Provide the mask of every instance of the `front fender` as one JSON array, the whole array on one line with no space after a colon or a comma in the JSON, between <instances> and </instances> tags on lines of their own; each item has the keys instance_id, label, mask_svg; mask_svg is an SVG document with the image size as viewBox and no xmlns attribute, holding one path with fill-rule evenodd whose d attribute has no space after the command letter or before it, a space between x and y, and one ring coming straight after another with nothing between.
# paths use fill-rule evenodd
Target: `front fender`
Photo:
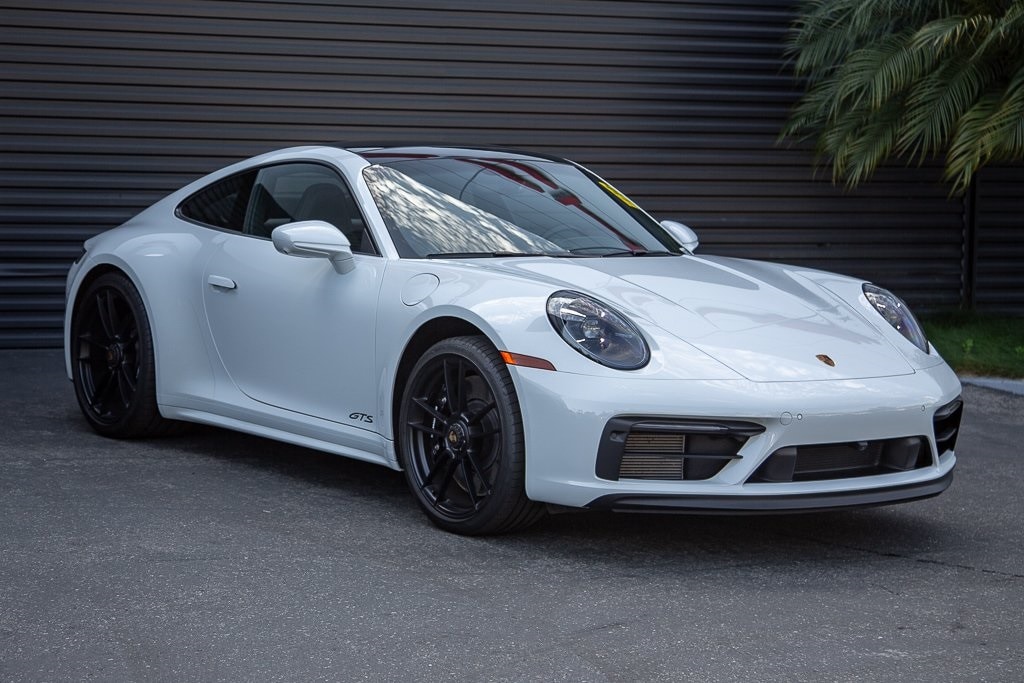
<instances>
[{"instance_id":1,"label":"front fender","mask_svg":"<svg viewBox=\"0 0 1024 683\"><path fill-rule=\"evenodd\" d=\"M626 372L606 367L585 357L567 344L553 328L547 318L546 306L549 295L566 287L561 283L543 278L536 279L471 262L459 263L409 259L390 262L379 297L376 333L379 387L378 412L387 418L380 431L386 436L394 434L390 415L401 359L417 331L432 320L444 317L461 320L481 331L497 349L544 359L553 364L557 372L616 380L626 377L653 379L736 379L738 375L707 355L647 320L640 326L651 349L651 361L643 368ZM433 290L425 291L421 283L435 279ZM409 298L410 283L414 283L418 296ZM511 374L518 388L517 372Z\"/></svg>"}]
</instances>

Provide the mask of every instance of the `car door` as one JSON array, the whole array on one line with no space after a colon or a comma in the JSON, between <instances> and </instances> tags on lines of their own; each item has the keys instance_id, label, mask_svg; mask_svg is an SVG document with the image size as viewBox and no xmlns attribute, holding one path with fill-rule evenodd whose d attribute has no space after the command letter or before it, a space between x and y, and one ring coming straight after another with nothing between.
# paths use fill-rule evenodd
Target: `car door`
<instances>
[{"instance_id":1,"label":"car door","mask_svg":"<svg viewBox=\"0 0 1024 683\"><path fill-rule=\"evenodd\" d=\"M334 169L318 163L289 163L260 168L253 184L241 232L224 231L215 238L203 272L204 303L209 328L224 368L238 388L251 399L290 411L373 430L376 399L374 339L376 304L385 262L377 255L360 213L344 180ZM343 231L353 245L355 268L347 274L338 274L327 259L290 256L277 251L269 238L274 228L296 220L323 220Z\"/></svg>"}]
</instances>

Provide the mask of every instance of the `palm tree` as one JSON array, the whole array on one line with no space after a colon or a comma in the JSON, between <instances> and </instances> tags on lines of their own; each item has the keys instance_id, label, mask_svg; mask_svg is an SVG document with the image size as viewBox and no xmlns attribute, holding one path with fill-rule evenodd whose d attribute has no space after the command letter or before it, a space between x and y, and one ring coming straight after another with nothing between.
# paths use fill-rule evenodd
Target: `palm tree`
<instances>
[{"instance_id":1,"label":"palm tree","mask_svg":"<svg viewBox=\"0 0 1024 683\"><path fill-rule=\"evenodd\" d=\"M988 163L1024 159L1024 0L805 0L801 5L801 15L793 25L787 47L797 75L806 79L807 91L795 107L779 138L816 139L818 155L832 166L834 180L843 180L851 187L870 177L878 165L892 156L919 163L931 157L945 155L945 178L953 183L953 193L964 192L979 169Z\"/></svg>"}]
</instances>

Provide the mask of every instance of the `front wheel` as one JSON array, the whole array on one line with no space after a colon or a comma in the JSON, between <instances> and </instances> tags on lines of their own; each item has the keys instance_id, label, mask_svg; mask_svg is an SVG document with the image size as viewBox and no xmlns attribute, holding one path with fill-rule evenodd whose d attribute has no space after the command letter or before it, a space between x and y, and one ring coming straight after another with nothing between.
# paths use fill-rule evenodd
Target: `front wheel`
<instances>
[{"instance_id":1,"label":"front wheel","mask_svg":"<svg viewBox=\"0 0 1024 683\"><path fill-rule=\"evenodd\" d=\"M497 351L483 337L458 337L439 342L429 349L414 366L401 400L399 423L400 450L407 481L422 509L437 526L452 532L470 535L505 533L522 529L541 519L545 508L526 497L523 426L518 401L509 372Z\"/></svg>"}]
</instances>

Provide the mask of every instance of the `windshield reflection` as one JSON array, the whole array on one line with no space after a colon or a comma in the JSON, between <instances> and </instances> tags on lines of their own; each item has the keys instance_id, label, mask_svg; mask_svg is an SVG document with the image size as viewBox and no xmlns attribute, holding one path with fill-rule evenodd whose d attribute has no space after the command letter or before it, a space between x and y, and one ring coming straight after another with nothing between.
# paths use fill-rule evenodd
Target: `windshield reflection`
<instances>
[{"instance_id":1,"label":"windshield reflection","mask_svg":"<svg viewBox=\"0 0 1024 683\"><path fill-rule=\"evenodd\" d=\"M421 257L433 254L476 252L561 252L557 244L526 231L491 214L424 185L394 169L382 166L369 166L362 172L379 209L401 252L403 245L413 255Z\"/></svg>"},{"instance_id":2,"label":"windshield reflection","mask_svg":"<svg viewBox=\"0 0 1024 683\"><path fill-rule=\"evenodd\" d=\"M364 177L403 257L505 253L600 256L605 255L681 252L678 246L650 216L614 188L582 168L568 163L527 158L404 155L366 154L367 158L382 156L381 163L364 169Z\"/></svg>"}]
</instances>

